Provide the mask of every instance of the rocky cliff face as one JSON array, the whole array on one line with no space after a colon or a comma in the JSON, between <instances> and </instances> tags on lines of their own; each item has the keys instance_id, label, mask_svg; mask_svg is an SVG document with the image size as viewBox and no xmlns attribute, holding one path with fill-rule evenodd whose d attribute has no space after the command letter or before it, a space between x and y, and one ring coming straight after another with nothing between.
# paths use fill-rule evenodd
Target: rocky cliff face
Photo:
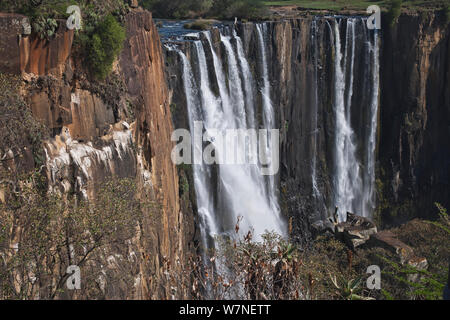
<instances>
[{"instance_id":1,"label":"rocky cliff face","mask_svg":"<svg viewBox=\"0 0 450 320\"><path fill-rule=\"evenodd\" d=\"M448 160L449 140L448 122L450 109L449 94L450 85L449 80L450 42L448 25L444 24L439 14L424 15L402 15L395 27L389 28L389 23L383 19L380 44L380 83L376 157L377 161L377 209L374 217L385 226L403 222L413 217L432 218L437 214L433 202L440 202L448 208L449 180L449 164ZM332 181L328 176L333 174L333 153L331 147L335 133L332 108L334 71L332 65L335 52L326 46L330 43L327 25L316 23L318 39L311 38L313 24L307 18L272 24L272 50L274 89L273 97L280 108L280 127L286 129L283 135L281 185L289 196L285 198L290 209L290 202L297 198L296 211L302 213L299 217L307 217L318 210L323 218L325 214L317 204L311 185L311 159L316 152L317 158L317 183L322 196L329 205L332 195ZM364 59L362 49L357 46L354 73L353 103L361 107L352 110L351 123L360 145L366 138L367 114L368 99L364 93L371 85L365 73L370 62ZM365 31L358 24L356 28L357 35L361 36ZM314 86L320 87L316 103L313 90ZM319 67L316 79L314 73L314 65L317 60ZM319 48L314 48L314 43L318 44Z\"/></svg>"},{"instance_id":2,"label":"rocky cliff face","mask_svg":"<svg viewBox=\"0 0 450 320\"><path fill-rule=\"evenodd\" d=\"M402 15L395 27L389 28L389 23L383 18L383 28L380 35L380 72L379 111L377 131L376 166L377 209L374 216L384 226L405 222L413 217L434 218L437 212L433 202L439 202L448 208L449 180L449 132L448 123L450 108L449 94L450 90L449 76L450 50L449 26L444 24L439 13L426 15ZM280 126L283 130L281 188L289 212L293 210L301 221L310 220L311 212L319 212L322 219L333 209L329 204L333 196L333 181L329 178L333 173L333 157L332 146L335 133L335 123L333 119L333 80L336 71L332 67L335 51L330 48L329 29L321 22L314 24L307 18L271 24L272 34L272 74L274 92L272 96L279 108ZM367 80L368 60L364 58L363 47L356 46L356 57L354 71L353 103L360 107L352 109L351 124L360 145L367 139L367 108L370 102L365 93L371 86L371 79ZM311 177L311 160L315 153L317 158L317 182L320 193L328 207L328 213L318 204L313 189ZM356 43L365 32L360 25L356 25ZM312 26L318 29L316 39L311 38ZM319 87L317 101L314 95L314 86ZM318 63L318 75L314 75L314 63ZM307 224L302 222L299 230L307 230ZM346 28L341 28L342 35Z\"/></svg>"},{"instance_id":3,"label":"rocky cliff face","mask_svg":"<svg viewBox=\"0 0 450 320\"><path fill-rule=\"evenodd\" d=\"M34 117L43 121L53 132L52 138L45 143L45 165L50 191L61 193L73 192L87 199L94 198L100 183L113 176L135 178L140 190L139 197L149 199L158 205L146 210L131 241L106 248L93 267L105 272L99 282L105 298L155 298L188 297L188 292L180 292L170 289L176 280L167 272L179 273L194 250L197 222L192 172L187 168L177 169L171 161L172 144L170 136L174 128L188 128L188 119L179 56L172 51L162 51L161 43L150 13L137 9L126 15L127 39L120 57L114 67L114 73L104 82L97 82L86 76L81 62L72 51L73 34L61 25L55 38L48 42L29 34L29 22L24 16L0 14L0 41L0 71L23 75L22 95L31 107ZM392 224L414 216L429 217L433 215L432 203L436 201L449 208L450 96L450 47L449 26L445 27L438 17L403 15L396 26L382 29L380 44L380 101L377 132L377 207L383 223ZM335 193L333 185L336 125L333 103L336 80L336 47L332 20L306 17L266 23L265 40L271 86L271 98L281 136L280 171L276 179L280 187L279 199L282 211L290 220L291 235L304 244L312 235L311 223L327 217L333 209ZM370 56L365 54L367 40L371 39L361 23L357 23L355 29L353 94L348 88L343 91L357 108L352 108L349 120L360 145L354 153L363 160L370 131L367 127L371 80L367 73ZM247 23L237 27L254 81L261 84L258 37L255 24ZM226 63L227 57L217 29L211 32L212 45L219 58ZM337 29L342 38L348 38L349 25L343 18ZM257 118L263 117L261 96L255 93ZM187 56L196 54L192 42L185 42ZM132 281L112 282L124 273L131 275ZM213 57L206 54L207 65L213 65ZM218 96L219 88L212 86L211 90Z\"/></svg>"},{"instance_id":4,"label":"rocky cliff face","mask_svg":"<svg viewBox=\"0 0 450 320\"><path fill-rule=\"evenodd\" d=\"M184 264L189 255L196 253L193 244L195 230L193 213L185 208L189 205L179 199L180 190L177 170L171 159L172 144L171 137L173 129L169 94L165 78L161 44L157 30L151 19L151 14L146 11L139 11L128 15L127 20L128 39L120 60L120 64L132 103L136 106L136 128L135 139L137 147L138 163L141 173L141 182L144 186L148 185L158 203L162 205L157 217L151 217L142 231L143 237L143 246L149 258L149 267L144 272L153 273L146 278L151 280L148 284L152 298L158 297L161 285L167 277L166 273L170 270L175 273L179 272L184 269ZM187 292L171 292L162 291L166 298L176 294L180 297L187 297ZM175 284L170 280L165 288L170 288L170 284L181 287L179 283Z\"/></svg>"},{"instance_id":5,"label":"rocky cliff face","mask_svg":"<svg viewBox=\"0 0 450 320\"><path fill-rule=\"evenodd\" d=\"M167 277L167 271L179 272L193 250L194 231L193 218L179 196L179 176L170 156L172 148L170 137L172 130L172 119L159 37L150 13L136 8L126 16L127 39L120 57L115 65L113 74L104 82L95 81L86 76L81 61L72 50L73 34L61 23L55 38L49 41L42 40L25 32L29 26L27 18L19 15L0 15L1 36L0 47L8 59L1 60L0 71L22 75L24 82L22 93L33 111L33 116L42 121L53 131L53 138L45 143L46 167L50 191L63 194L73 192L86 199L93 199L101 183L113 177L135 178L139 192L138 196L155 204L146 209L133 239L104 249L95 266L88 267L101 269L103 274L98 280L105 298L154 298L187 297L189 292L175 292L169 288L174 280ZM125 268L131 281L125 281L122 274Z\"/></svg>"},{"instance_id":6,"label":"rocky cliff face","mask_svg":"<svg viewBox=\"0 0 450 320\"><path fill-rule=\"evenodd\" d=\"M368 145L370 130L362 123L370 123L372 86L370 82L373 68L369 67L373 54L367 43L374 41L366 30L364 22L360 19L340 19L316 17L301 18L275 22L270 22L260 25L249 23L238 25L236 30L239 40L233 34L231 27L225 27L219 32L218 28L211 31L211 39L213 47L224 67L226 77L230 63L223 38L229 36L231 44L237 52L237 42L241 41L248 60L251 77L257 83L251 100L255 102L255 114L262 124L264 103L260 91L263 86L264 78L262 71L260 29L263 37L264 50L268 60L268 70L271 87L270 98L275 110L276 128L280 128L280 170L276 177L280 187L279 198L282 211L290 219L291 235L301 242L306 243L311 236L310 225L314 221L326 218L334 207L335 193L333 187L335 172L335 139L337 130L335 113L336 69L335 59L336 51L334 39L336 31L343 40L341 52L348 52L348 58L341 65L348 67L343 80L349 82L350 64L354 70L354 78L344 93L351 101L354 107L363 103L368 106L363 108L352 107L350 121L360 144L358 152L363 164L368 163L364 157ZM183 115L186 103L181 79L182 65L174 51L168 50L166 54L170 87L173 91L173 101L177 108L175 123L177 127L187 128L186 122L187 116ZM179 45L193 64L194 76L199 83L196 47L190 40ZM207 49L206 58L210 72L214 69L213 58ZM217 96L220 90L216 86L216 81L212 81L211 88ZM353 38L348 34L354 26ZM211 80L216 78L213 72L209 74ZM354 58L350 59L352 48Z\"/></svg>"},{"instance_id":7,"label":"rocky cliff face","mask_svg":"<svg viewBox=\"0 0 450 320\"><path fill-rule=\"evenodd\" d=\"M390 29L384 19L383 28L376 37L365 25L365 20L344 17L340 19L309 17L266 23L266 50L270 64L271 95L281 136L281 164L279 176L280 202L283 212L291 221L292 236L305 243L312 235L311 223L327 217L333 212L337 194L336 137L340 129L336 119L336 91L339 87L337 70L343 69L345 109L349 110L348 123L352 130L350 136L355 146L354 155L359 163L347 165L350 171L359 171L361 175L347 181L357 186L351 195L356 203L363 198L376 220L386 226L413 217L434 217L433 201L441 202L448 207L448 164L449 60L449 30L438 14L427 16L402 15L397 25ZM184 112L186 103L181 78L181 63L174 51L166 50L166 63L173 105L177 110L175 117L176 127L188 128ZM237 34L242 40L253 78L260 84L258 37L255 23L237 25ZM225 66L228 62L218 30L211 30L211 37L215 51ZM196 50L191 41L178 44L195 65ZM336 65L337 53L336 32L340 33L341 62ZM221 33L230 34L232 45L237 46L229 28L224 28ZM262 114L260 97L256 97L259 118ZM363 214L364 206L353 205L357 214ZM214 64L207 52L206 59L209 66ZM213 80L212 89L215 94L219 94ZM199 69L194 65L194 73Z\"/></svg>"},{"instance_id":8,"label":"rocky cliff face","mask_svg":"<svg viewBox=\"0 0 450 320\"><path fill-rule=\"evenodd\" d=\"M412 217L430 218L436 216L437 211L433 203L439 202L446 207L450 207L449 198L450 164L449 160L450 144L449 136L450 106L450 33L449 26L444 24L440 15L402 15L396 25L383 32L383 47L381 65L381 107L378 157L380 162L380 200L385 201L382 216L387 223L401 222Z\"/></svg>"}]
</instances>

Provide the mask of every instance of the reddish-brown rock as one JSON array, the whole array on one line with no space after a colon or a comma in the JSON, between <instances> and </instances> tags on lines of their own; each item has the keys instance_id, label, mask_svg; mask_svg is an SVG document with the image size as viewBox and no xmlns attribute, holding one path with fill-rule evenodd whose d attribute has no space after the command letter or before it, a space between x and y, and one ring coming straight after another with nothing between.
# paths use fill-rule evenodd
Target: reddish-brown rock
<instances>
[{"instance_id":1,"label":"reddish-brown rock","mask_svg":"<svg viewBox=\"0 0 450 320\"><path fill-rule=\"evenodd\" d=\"M138 147L138 155L141 159L142 184L145 184L145 173L150 173L153 191L158 202L162 203L162 209L155 221L144 230L149 236L143 245L152 253L150 260L150 270L155 270L157 278L161 278L163 271L163 258L168 260L172 266L179 270L185 260L190 241L193 237L193 217L186 217L180 208L178 177L175 165L171 162L171 152L174 145L170 138L173 130L168 90L165 78L161 44L157 30L148 11L136 10L129 14L126 21L127 39L120 60L120 67L133 103L137 107L136 132L136 143ZM148 284L150 297L156 298L159 294L158 289L159 281ZM169 297L169 292L162 293Z\"/></svg>"}]
</instances>

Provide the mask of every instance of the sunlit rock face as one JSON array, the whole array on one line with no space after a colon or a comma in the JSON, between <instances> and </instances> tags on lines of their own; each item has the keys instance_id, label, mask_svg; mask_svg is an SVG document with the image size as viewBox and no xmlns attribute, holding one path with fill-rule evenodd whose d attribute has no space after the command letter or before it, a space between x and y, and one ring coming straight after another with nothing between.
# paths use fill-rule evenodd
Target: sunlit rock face
<instances>
[{"instance_id":1,"label":"sunlit rock face","mask_svg":"<svg viewBox=\"0 0 450 320\"><path fill-rule=\"evenodd\" d=\"M133 147L132 129L128 123L124 122L119 124L124 127L123 130L112 128L110 133L102 137L94 144L91 142L83 143L72 139L69 128L64 127L61 134L46 143L45 147L47 162L48 177L50 184L50 191L55 192L64 193L75 192L82 195L86 200L95 198L95 191L98 186L98 181L102 181L106 177L132 177L136 175L136 158Z\"/></svg>"},{"instance_id":2,"label":"sunlit rock face","mask_svg":"<svg viewBox=\"0 0 450 320\"><path fill-rule=\"evenodd\" d=\"M113 75L105 81L99 82L89 77L82 62L72 55L73 32L66 29L61 21L56 36L49 41L41 40L26 32L26 18L20 15L0 15L0 26L3 35L0 41L0 50L7 59L0 62L0 71L22 75L23 81L22 95L29 105L35 118L39 119L51 129L53 137L44 143L46 157L41 168L47 175L49 192L63 195L72 194L93 202L99 186L112 178L134 178L139 191L136 196L152 203L151 208L145 208L141 220L137 222L136 233L130 241L103 248L96 265L85 267L99 270L105 275L97 279L105 299L132 298L138 299L175 297L165 273L168 264L174 271L182 269L189 254L194 253L194 219L188 199L180 200L177 170L170 157L172 146L170 135L172 131L172 119L161 51L162 47L150 12L135 8L125 17L127 35L121 55L114 65ZM119 274L127 269L127 279L135 279L128 282ZM188 291L179 291L176 297L187 297ZM117 285L116 278L123 278Z\"/></svg>"}]
</instances>

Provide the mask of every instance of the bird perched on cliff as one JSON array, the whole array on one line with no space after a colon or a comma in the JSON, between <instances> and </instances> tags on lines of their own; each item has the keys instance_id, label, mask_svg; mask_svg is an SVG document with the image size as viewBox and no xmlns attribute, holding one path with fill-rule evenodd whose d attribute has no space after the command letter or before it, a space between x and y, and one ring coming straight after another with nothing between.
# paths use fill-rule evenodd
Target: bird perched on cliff
<instances>
[{"instance_id":1,"label":"bird perched on cliff","mask_svg":"<svg viewBox=\"0 0 450 320\"><path fill-rule=\"evenodd\" d=\"M63 125L60 136L61 141L65 143L65 144L69 144L72 140L70 133L70 131L68 127L64 126Z\"/></svg>"}]
</instances>

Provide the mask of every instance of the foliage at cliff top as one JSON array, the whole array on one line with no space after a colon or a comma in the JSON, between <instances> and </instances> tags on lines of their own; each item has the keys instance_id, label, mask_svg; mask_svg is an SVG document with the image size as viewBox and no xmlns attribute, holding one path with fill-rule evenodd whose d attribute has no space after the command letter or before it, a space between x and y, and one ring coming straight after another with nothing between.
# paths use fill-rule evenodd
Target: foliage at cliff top
<instances>
[{"instance_id":1,"label":"foliage at cliff top","mask_svg":"<svg viewBox=\"0 0 450 320\"><path fill-rule=\"evenodd\" d=\"M390 22L391 27L392 26L395 24L399 17L401 13L402 0L391 0L388 14L388 18Z\"/></svg>"},{"instance_id":2,"label":"foliage at cliff top","mask_svg":"<svg viewBox=\"0 0 450 320\"><path fill-rule=\"evenodd\" d=\"M3 0L0 4L0 11L15 12L24 14L30 17L32 27L34 32L39 35L41 39L45 39L50 40L55 34L58 26L57 19L66 19L70 16L65 12L70 5L76 5L80 7L82 18L82 30L76 32L76 36L75 45L82 49L80 53L82 58L87 64L88 69L97 79L101 80L105 79L112 69L112 65L122 48L122 44L125 38L125 31L121 24L124 22L124 17L129 11L128 1L124 0Z\"/></svg>"},{"instance_id":3,"label":"foliage at cliff top","mask_svg":"<svg viewBox=\"0 0 450 320\"><path fill-rule=\"evenodd\" d=\"M392 1L390 0L264 0L264 3L269 6L296 6L307 9L314 9L333 10L337 11L344 10L364 10L370 5L375 4L380 6L382 10L388 11ZM449 0L401 0L403 9L408 9L433 10L442 8Z\"/></svg>"},{"instance_id":4,"label":"foliage at cliff top","mask_svg":"<svg viewBox=\"0 0 450 320\"><path fill-rule=\"evenodd\" d=\"M21 13L31 17L36 16L49 16L56 19L60 18L64 20L68 16L66 12L67 7L71 5L76 5L82 8L82 14L86 11L91 11L99 15L103 16L111 13L118 14L124 11L128 6L126 0L2 0L0 4L0 11Z\"/></svg>"},{"instance_id":5,"label":"foliage at cliff top","mask_svg":"<svg viewBox=\"0 0 450 320\"><path fill-rule=\"evenodd\" d=\"M283 7L297 7L301 9L344 11L356 11L365 12L366 8L371 5L378 4L383 11L389 11L393 2L397 2L390 0L169 0L140 0L140 4L154 13L155 17L162 18L208 18L231 19L235 17L243 19L262 19L270 16L269 8L277 9ZM423 0L399 0L401 9L406 10L439 10L445 6L448 0L431 0L427 1Z\"/></svg>"},{"instance_id":6,"label":"foliage at cliff top","mask_svg":"<svg viewBox=\"0 0 450 320\"><path fill-rule=\"evenodd\" d=\"M169 1L165 0L140 0L140 4L145 8L153 12L154 16L160 18L178 18L211 17L222 19L234 19L234 17L252 19L261 19L267 17L269 13L266 6L264 4L263 0L173 0Z\"/></svg>"},{"instance_id":7,"label":"foliage at cliff top","mask_svg":"<svg viewBox=\"0 0 450 320\"><path fill-rule=\"evenodd\" d=\"M102 80L108 76L112 69L113 62L119 54L122 49L124 41L126 37L125 30L112 15L109 15L104 18L95 26L91 32L83 36L82 40L82 44L86 54L86 61L93 75Z\"/></svg>"}]
</instances>

